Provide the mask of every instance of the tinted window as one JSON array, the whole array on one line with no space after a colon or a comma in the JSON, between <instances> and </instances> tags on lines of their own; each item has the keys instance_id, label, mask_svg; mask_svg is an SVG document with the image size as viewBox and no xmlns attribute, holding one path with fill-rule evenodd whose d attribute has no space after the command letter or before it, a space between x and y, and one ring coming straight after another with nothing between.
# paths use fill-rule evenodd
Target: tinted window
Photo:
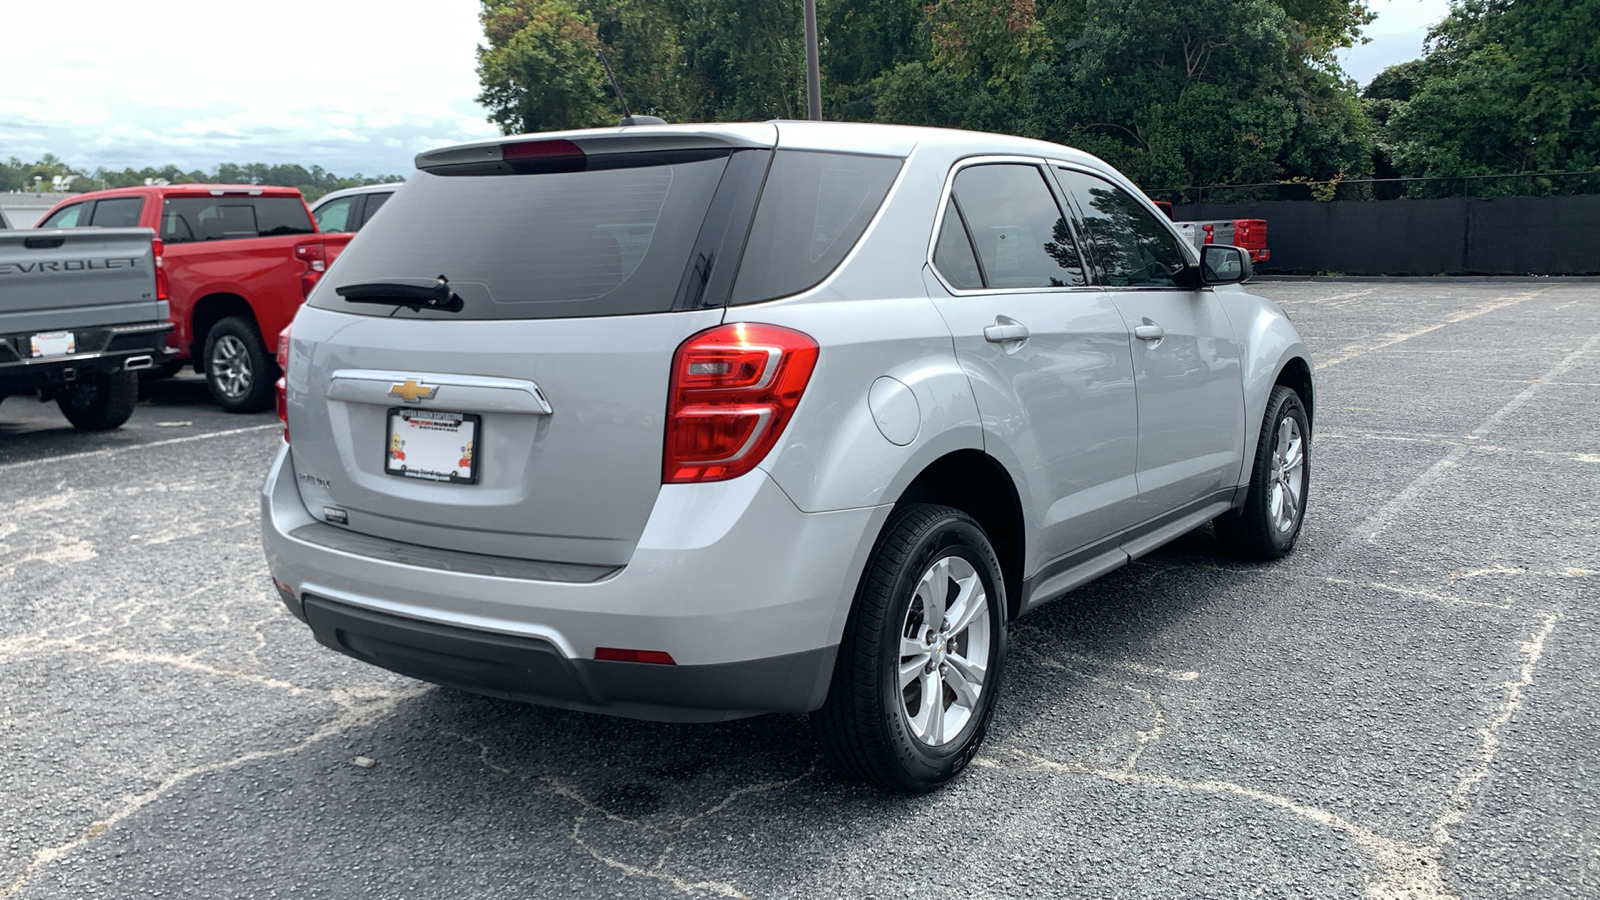
<instances>
[{"instance_id":1,"label":"tinted window","mask_svg":"<svg viewBox=\"0 0 1600 900\"><path fill-rule=\"evenodd\" d=\"M1079 254L1067 224L1039 167L1021 164L992 164L974 166L961 170L955 178L954 193L975 244L988 288L1028 288L1084 285L1086 281Z\"/></svg>"},{"instance_id":2,"label":"tinted window","mask_svg":"<svg viewBox=\"0 0 1600 900\"><path fill-rule=\"evenodd\" d=\"M363 215L363 224L370 221L380 208L393 196L392 192L366 194L366 203Z\"/></svg>"},{"instance_id":3,"label":"tinted window","mask_svg":"<svg viewBox=\"0 0 1600 900\"><path fill-rule=\"evenodd\" d=\"M939 271L951 285L959 289L976 289L984 286L976 257L958 209L952 198L946 206L938 240L935 249L934 262Z\"/></svg>"},{"instance_id":4,"label":"tinted window","mask_svg":"<svg viewBox=\"0 0 1600 900\"><path fill-rule=\"evenodd\" d=\"M143 197L124 197L97 201L95 206L91 224L101 227L137 227L144 202Z\"/></svg>"},{"instance_id":5,"label":"tinted window","mask_svg":"<svg viewBox=\"0 0 1600 900\"><path fill-rule=\"evenodd\" d=\"M661 312L671 309L708 207L728 160L722 156L685 162L578 172L446 176L417 172L388 204L389 211L370 223L310 298L313 306L371 315L391 315L391 305L349 304L336 294L337 286L376 282L431 284L442 273L466 304L461 313L421 313L425 317L464 319L576 317ZM417 315L401 309L400 318Z\"/></svg>"},{"instance_id":6,"label":"tinted window","mask_svg":"<svg viewBox=\"0 0 1600 900\"><path fill-rule=\"evenodd\" d=\"M164 201L160 231L162 240L171 243L238 239L312 233L312 224L301 200L295 197L260 197L218 196L170 198Z\"/></svg>"},{"instance_id":7,"label":"tinted window","mask_svg":"<svg viewBox=\"0 0 1600 900\"><path fill-rule=\"evenodd\" d=\"M1108 285L1170 287L1177 285L1176 276L1186 267L1186 260L1175 239L1165 226L1128 192L1104 179L1072 170L1058 169L1062 181L1077 199L1085 217L1089 241Z\"/></svg>"},{"instance_id":8,"label":"tinted window","mask_svg":"<svg viewBox=\"0 0 1600 900\"><path fill-rule=\"evenodd\" d=\"M351 212L357 197L344 197L318 206L313 213L319 230L326 233L345 232L352 230L349 226Z\"/></svg>"},{"instance_id":9,"label":"tinted window","mask_svg":"<svg viewBox=\"0 0 1600 900\"><path fill-rule=\"evenodd\" d=\"M56 211L37 226L41 228L53 228L58 227L63 228L76 227L79 223L79 219L85 209L85 204L75 204Z\"/></svg>"},{"instance_id":10,"label":"tinted window","mask_svg":"<svg viewBox=\"0 0 1600 900\"><path fill-rule=\"evenodd\" d=\"M884 199L902 164L900 159L798 151L779 151L774 157L743 254L731 302L750 303L794 294L816 285L833 271L858 241Z\"/></svg>"}]
</instances>

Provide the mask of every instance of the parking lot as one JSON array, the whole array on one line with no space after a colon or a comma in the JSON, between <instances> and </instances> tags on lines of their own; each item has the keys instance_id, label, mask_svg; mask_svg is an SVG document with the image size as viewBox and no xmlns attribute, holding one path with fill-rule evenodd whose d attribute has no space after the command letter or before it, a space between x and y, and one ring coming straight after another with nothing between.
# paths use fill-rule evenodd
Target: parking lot
<instances>
[{"instance_id":1,"label":"parking lot","mask_svg":"<svg viewBox=\"0 0 1600 900\"><path fill-rule=\"evenodd\" d=\"M11 397L0 412L0 897L699 896L1547 897L1600 895L1600 283L1257 283L1287 309L1318 362L1310 512L1298 552L1282 562L1257 566L1219 557L1205 528L1017 622L1012 633L1009 677L988 742L963 778L931 796L895 796L834 777L821 761L804 718L770 716L717 725L663 725L521 706L411 682L322 649L276 600L260 552L257 491L280 438L274 417L223 415L193 375L160 386L120 432L76 434L51 406Z\"/></svg>"}]
</instances>

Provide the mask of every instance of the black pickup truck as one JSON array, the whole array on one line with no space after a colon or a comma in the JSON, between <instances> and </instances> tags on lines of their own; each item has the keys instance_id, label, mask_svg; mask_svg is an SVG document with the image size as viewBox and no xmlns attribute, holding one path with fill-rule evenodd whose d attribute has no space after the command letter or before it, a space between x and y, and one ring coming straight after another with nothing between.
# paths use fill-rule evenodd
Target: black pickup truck
<instances>
[{"instance_id":1,"label":"black pickup truck","mask_svg":"<svg viewBox=\"0 0 1600 900\"><path fill-rule=\"evenodd\" d=\"M169 311L160 271L160 252L149 228L93 228L18 230L0 228L0 398L28 394L55 401L72 425L85 431L118 428L131 416L138 391L138 371L164 365L177 351L168 348Z\"/></svg>"}]
</instances>

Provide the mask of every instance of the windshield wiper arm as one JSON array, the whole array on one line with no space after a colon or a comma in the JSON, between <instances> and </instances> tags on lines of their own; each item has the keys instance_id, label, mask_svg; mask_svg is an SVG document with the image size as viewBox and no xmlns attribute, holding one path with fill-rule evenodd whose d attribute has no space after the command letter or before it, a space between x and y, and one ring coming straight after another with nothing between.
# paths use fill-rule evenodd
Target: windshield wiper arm
<instances>
[{"instance_id":1,"label":"windshield wiper arm","mask_svg":"<svg viewBox=\"0 0 1600 900\"><path fill-rule=\"evenodd\" d=\"M432 309L448 312L459 312L465 307L461 296L451 291L448 279L441 274L433 285L423 285L394 282L377 282L346 285L336 288L336 292L348 302L382 304L401 306L417 311Z\"/></svg>"}]
</instances>

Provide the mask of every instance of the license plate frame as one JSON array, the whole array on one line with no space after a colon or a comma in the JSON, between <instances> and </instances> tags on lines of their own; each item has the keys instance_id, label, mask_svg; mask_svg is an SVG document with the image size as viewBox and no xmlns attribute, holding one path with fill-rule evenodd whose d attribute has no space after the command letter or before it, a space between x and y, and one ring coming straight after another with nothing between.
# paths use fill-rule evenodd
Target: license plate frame
<instances>
[{"instance_id":1,"label":"license plate frame","mask_svg":"<svg viewBox=\"0 0 1600 900\"><path fill-rule=\"evenodd\" d=\"M31 357L37 359L70 356L77 352L75 331L66 331L44 332L32 334L30 338L30 347Z\"/></svg>"},{"instance_id":2,"label":"license plate frame","mask_svg":"<svg viewBox=\"0 0 1600 900\"><path fill-rule=\"evenodd\" d=\"M481 478L481 459L477 452L482 440L482 419L480 415L450 411L391 406L386 414L383 472L392 476L443 484L477 484ZM456 447L454 461L445 453L452 445ZM459 443L464 434L466 443Z\"/></svg>"}]
</instances>

